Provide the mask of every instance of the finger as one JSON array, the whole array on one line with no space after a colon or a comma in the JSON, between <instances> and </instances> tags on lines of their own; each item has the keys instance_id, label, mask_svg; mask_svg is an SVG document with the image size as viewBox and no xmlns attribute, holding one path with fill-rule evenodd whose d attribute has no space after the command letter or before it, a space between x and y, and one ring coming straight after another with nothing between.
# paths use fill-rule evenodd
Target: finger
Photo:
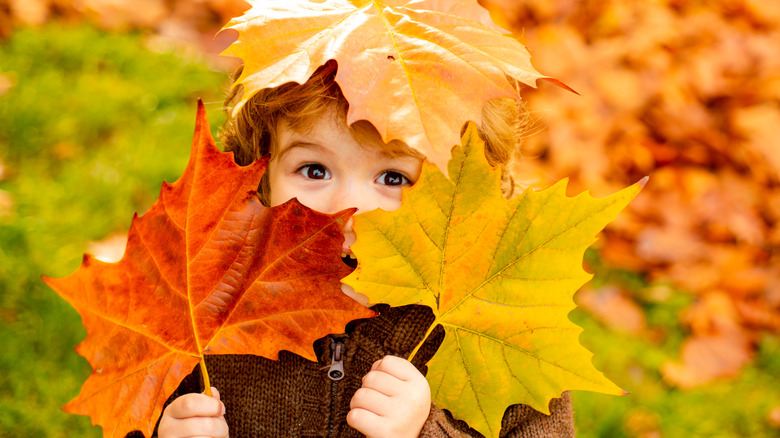
<instances>
[{"instance_id":1,"label":"finger","mask_svg":"<svg viewBox=\"0 0 780 438\"><path fill-rule=\"evenodd\" d=\"M217 388L215 387L211 387L212 397L220 401L221 409L221 414L223 417L226 411L226 410L225 406L223 402L221 402L221 396Z\"/></svg>"},{"instance_id":2,"label":"finger","mask_svg":"<svg viewBox=\"0 0 780 438\"><path fill-rule=\"evenodd\" d=\"M404 381L408 381L417 379L423 376L418 369L407 360L396 356L387 355L372 365L372 371L382 371Z\"/></svg>"},{"instance_id":3,"label":"finger","mask_svg":"<svg viewBox=\"0 0 780 438\"><path fill-rule=\"evenodd\" d=\"M228 427L226 421L220 417L193 417L185 420L180 420L174 425L177 435L183 437L203 437L226 438L228 435Z\"/></svg>"},{"instance_id":4,"label":"finger","mask_svg":"<svg viewBox=\"0 0 780 438\"><path fill-rule=\"evenodd\" d=\"M181 419L193 417L218 417L223 415L224 405L218 399L201 394L193 394L195 393L182 396L173 401L167 409L171 418Z\"/></svg>"},{"instance_id":5,"label":"finger","mask_svg":"<svg viewBox=\"0 0 780 438\"><path fill-rule=\"evenodd\" d=\"M374 431L383 430L383 418L370 411L360 408L356 408L349 411L346 418L347 423L353 428L367 436L372 436Z\"/></svg>"},{"instance_id":6,"label":"finger","mask_svg":"<svg viewBox=\"0 0 780 438\"><path fill-rule=\"evenodd\" d=\"M404 390L404 385L407 383L383 371L377 370L376 371L372 371L363 377L362 382L362 387L375 390L389 397L397 395Z\"/></svg>"},{"instance_id":7,"label":"finger","mask_svg":"<svg viewBox=\"0 0 780 438\"><path fill-rule=\"evenodd\" d=\"M386 409L390 409L392 398L385 395L375 390L368 388L359 388L350 401L350 409L359 408L364 409L372 412L380 416L384 416L388 413Z\"/></svg>"}]
</instances>

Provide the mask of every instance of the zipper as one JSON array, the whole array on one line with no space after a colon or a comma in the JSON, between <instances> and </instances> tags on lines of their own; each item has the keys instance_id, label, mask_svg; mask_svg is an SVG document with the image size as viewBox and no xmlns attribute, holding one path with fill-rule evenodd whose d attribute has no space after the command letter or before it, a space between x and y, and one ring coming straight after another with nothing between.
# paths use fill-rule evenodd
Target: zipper
<instances>
[{"instance_id":1,"label":"zipper","mask_svg":"<svg viewBox=\"0 0 780 438\"><path fill-rule=\"evenodd\" d=\"M328 437L333 438L335 428L334 419L336 411L336 398L338 386L338 382L343 378L345 374L343 364L343 360L345 349L346 337L338 337L330 336L331 363L327 370L327 375L331 382L331 398L330 403L329 432Z\"/></svg>"},{"instance_id":2,"label":"zipper","mask_svg":"<svg viewBox=\"0 0 780 438\"><path fill-rule=\"evenodd\" d=\"M329 379L335 382L340 380L344 377L343 356L345 348L346 339L342 338L335 338L331 337L330 341L331 355L331 363L328 369L327 374Z\"/></svg>"}]
</instances>

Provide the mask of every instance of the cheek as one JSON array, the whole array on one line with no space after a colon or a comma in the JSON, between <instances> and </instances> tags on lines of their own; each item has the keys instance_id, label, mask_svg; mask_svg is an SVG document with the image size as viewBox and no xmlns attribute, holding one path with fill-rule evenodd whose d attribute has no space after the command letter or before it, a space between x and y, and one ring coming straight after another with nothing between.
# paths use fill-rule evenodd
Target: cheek
<instances>
[{"instance_id":1,"label":"cheek","mask_svg":"<svg viewBox=\"0 0 780 438\"><path fill-rule=\"evenodd\" d=\"M286 175L280 172L273 172L269 168L269 184L270 190L269 203L271 207L283 204L293 198L297 198L300 203L316 211L327 212L323 194L313 190L294 175Z\"/></svg>"},{"instance_id":2,"label":"cheek","mask_svg":"<svg viewBox=\"0 0 780 438\"><path fill-rule=\"evenodd\" d=\"M374 208L381 208L382 210L389 211L397 210L402 205L401 193L401 189L394 189L382 188L376 197Z\"/></svg>"},{"instance_id":3,"label":"cheek","mask_svg":"<svg viewBox=\"0 0 780 438\"><path fill-rule=\"evenodd\" d=\"M274 165L276 163L270 162L268 169L268 180L270 193L268 197L270 206L273 207L282 204L295 196L292 186L288 180L282 173L278 171L278 167Z\"/></svg>"},{"instance_id":4,"label":"cheek","mask_svg":"<svg viewBox=\"0 0 780 438\"><path fill-rule=\"evenodd\" d=\"M290 179L286 181L276 181L280 184L271 184L271 195L269 199L271 207L283 204L291 199L296 198L302 204L314 210L323 211L323 207L322 196L317 196L309 191L296 185L297 181Z\"/></svg>"},{"instance_id":5,"label":"cheek","mask_svg":"<svg viewBox=\"0 0 780 438\"><path fill-rule=\"evenodd\" d=\"M271 207L274 207L284 203L285 202L291 198L285 198L283 193L280 193L279 190L275 190L271 189L271 194L269 198L269 203Z\"/></svg>"}]
</instances>

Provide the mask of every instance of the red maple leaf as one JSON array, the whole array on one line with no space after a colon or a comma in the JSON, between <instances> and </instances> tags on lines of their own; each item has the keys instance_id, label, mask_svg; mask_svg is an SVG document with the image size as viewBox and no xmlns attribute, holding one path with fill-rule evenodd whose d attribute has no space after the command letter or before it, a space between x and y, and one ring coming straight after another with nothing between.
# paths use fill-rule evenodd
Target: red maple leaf
<instances>
[{"instance_id":1,"label":"red maple leaf","mask_svg":"<svg viewBox=\"0 0 780 438\"><path fill-rule=\"evenodd\" d=\"M232 154L219 152L210 133L204 107L200 102L190 161L178 182L163 185L160 198L144 215L134 217L125 254L117 264L103 263L86 254L82 266L69 276L57 279L44 277L44 281L79 311L88 334L76 350L89 361L94 371L82 387L80 395L64 406L66 411L91 416L93 423L102 425L105 437L118 437L137 429L150 436L167 398L206 354L252 354L277 359L279 350L288 350L314 361L313 341L329 333L340 333L349 321L372 316L372 312L342 294L339 280L351 271L340 259L344 224L355 210L328 215L314 212L294 200L273 208L262 206L255 193L267 164L262 160L243 168L233 162Z\"/></svg>"}]
</instances>

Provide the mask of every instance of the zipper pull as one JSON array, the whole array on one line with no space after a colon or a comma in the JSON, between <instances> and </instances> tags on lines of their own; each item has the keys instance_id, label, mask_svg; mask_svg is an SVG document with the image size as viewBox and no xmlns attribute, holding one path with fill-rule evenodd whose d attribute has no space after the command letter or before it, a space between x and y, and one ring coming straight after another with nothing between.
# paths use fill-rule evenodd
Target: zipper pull
<instances>
[{"instance_id":1,"label":"zipper pull","mask_svg":"<svg viewBox=\"0 0 780 438\"><path fill-rule=\"evenodd\" d=\"M327 372L328 377L333 381L339 381L344 377L343 356L346 339L337 339L331 338L330 342L331 354L331 363Z\"/></svg>"}]
</instances>

